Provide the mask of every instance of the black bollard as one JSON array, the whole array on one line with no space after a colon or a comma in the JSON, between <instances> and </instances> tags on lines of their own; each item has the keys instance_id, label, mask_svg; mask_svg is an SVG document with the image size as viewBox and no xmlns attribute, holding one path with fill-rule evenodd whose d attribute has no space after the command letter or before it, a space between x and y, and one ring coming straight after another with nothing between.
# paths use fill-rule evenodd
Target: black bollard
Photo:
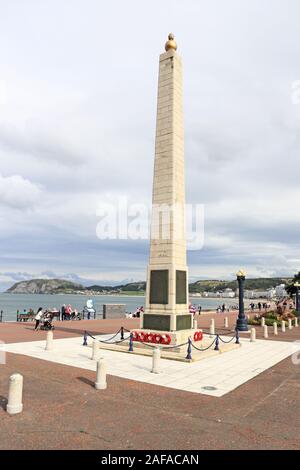
<instances>
[{"instance_id":1,"label":"black bollard","mask_svg":"<svg viewBox=\"0 0 300 470\"><path fill-rule=\"evenodd\" d=\"M215 341L215 346L214 350L216 351L219 351L219 335L217 335Z\"/></svg>"},{"instance_id":2,"label":"black bollard","mask_svg":"<svg viewBox=\"0 0 300 470\"><path fill-rule=\"evenodd\" d=\"M239 331L240 330L236 329L236 340L235 344L240 344L239 339Z\"/></svg>"},{"instance_id":3,"label":"black bollard","mask_svg":"<svg viewBox=\"0 0 300 470\"><path fill-rule=\"evenodd\" d=\"M186 357L187 360L192 360L192 354L191 356L192 350L192 341L190 337L188 340L187 356Z\"/></svg>"},{"instance_id":4,"label":"black bollard","mask_svg":"<svg viewBox=\"0 0 300 470\"><path fill-rule=\"evenodd\" d=\"M133 352L133 333L130 333L129 346L129 352Z\"/></svg>"},{"instance_id":5,"label":"black bollard","mask_svg":"<svg viewBox=\"0 0 300 470\"><path fill-rule=\"evenodd\" d=\"M83 340L83 346L87 346L88 345L87 340L87 333L85 330Z\"/></svg>"},{"instance_id":6,"label":"black bollard","mask_svg":"<svg viewBox=\"0 0 300 470\"><path fill-rule=\"evenodd\" d=\"M124 338L124 328L122 325L120 332L120 336L121 338L119 339L123 340Z\"/></svg>"}]
</instances>

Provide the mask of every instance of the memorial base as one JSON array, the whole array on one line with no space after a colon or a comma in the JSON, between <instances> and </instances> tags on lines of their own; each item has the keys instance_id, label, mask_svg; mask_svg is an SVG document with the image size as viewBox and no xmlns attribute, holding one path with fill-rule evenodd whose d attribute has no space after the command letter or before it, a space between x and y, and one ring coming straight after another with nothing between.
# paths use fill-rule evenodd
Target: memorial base
<instances>
[{"instance_id":1,"label":"memorial base","mask_svg":"<svg viewBox=\"0 0 300 470\"><path fill-rule=\"evenodd\" d=\"M235 344L235 340L229 343L219 343L219 350L215 350L214 345L212 345L212 339L209 335L205 334L202 340L192 343L200 349L201 351L192 348L192 359L187 359L187 345L182 346L175 349L159 345L161 357L162 359L166 359L174 361L186 362L188 363L203 360L212 357L216 357L227 352L241 347L241 344ZM141 356L153 356L153 352L155 345L152 343L143 343L136 341L133 342L133 351L129 351L129 339L120 343L112 343L114 344L104 343L100 343L100 350L109 350L115 352L121 352L127 354ZM202 330L190 330L191 333L200 332Z\"/></svg>"},{"instance_id":2,"label":"memorial base","mask_svg":"<svg viewBox=\"0 0 300 470\"><path fill-rule=\"evenodd\" d=\"M136 329L131 331L134 335L133 339L134 347L146 347L142 345L145 343L151 345L156 345L167 348L172 346L176 346L185 345L181 347L186 350L187 346L188 339L191 338L194 343L201 343L203 333L201 329L190 329L170 332L170 331L153 330L143 329ZM180 348L170 348L170 351L178 352ZM138 337L140 339L135 339Z\"/></svg>"}]
</instances>

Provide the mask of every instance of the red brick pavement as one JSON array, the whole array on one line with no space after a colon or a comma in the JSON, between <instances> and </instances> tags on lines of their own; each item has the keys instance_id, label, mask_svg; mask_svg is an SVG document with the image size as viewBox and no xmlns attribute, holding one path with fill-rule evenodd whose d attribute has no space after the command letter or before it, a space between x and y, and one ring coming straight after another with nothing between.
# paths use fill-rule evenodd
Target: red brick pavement
<instances>
[{"instance_id":1,"label":"red brick pavement","mask_svg":"<svg viewBox=\"0 0 300 470\"><path fill-rule=\"evenodd\" d=\"M299 449L299 398L300 368L287 359L225 396L217 398L131 381L108 375L108 390L96 391L92 386L96 376L93 372L8 353L8 361L6 366L1 365L0 385L0 449L211 449ZM9 375L17 371L24 375L24 410L22 414L10 416L4 411Z\"/></svg>"},{"instance_id":2,"label":"red brick pavement","mask_svg":"<svg viewBox=\"0 0 300 470\"><path fill-rule=\"evenodd\" d=\"M110 320L92 320L70 321L57 321L53 323L55 327L54 335L55 339L71 337L83 335L85 330L89 331L91 334L114 333L122 326L128 329L139 327L139 319L112 319ZM4 341L7 343L41 340L46 338L46 331L40 330L34 332L34 322L16 322L14 323L0 323L0 340Z\"/></svg>"},{"instance_id":3,"label":"red brick pavement","mask_svg":"<svg viewBox=\"0 0 300 470\"><path fill-rule=\"evenodd\" d=\"M220 449L299 449L300 406L300 366L293 365L290 357L221 398L217 398L141 383L108 375L108 390L98 392L92 387L95 376L93 372L18 355L7 354L7 365L0 365L0 449ZM81 335L85 328L94 333L115 332L121 324L128 328L138 327L138 319L128 320L108 320L56 323L55 338ZM24 410L22 414L10 417L5 411L9 375L18 371L24 375ZM45 332L34 333L30 324L0 324L0 339L10 342L45 338ZM222 327L224 314L199 316L199 326L207 328L213 315L218 329ZM299 338L299 329L280 333L278 339L290 341ZM229 315L231 328L233 328L236 316L236 313Z\"/></svg>"}]
</instances>

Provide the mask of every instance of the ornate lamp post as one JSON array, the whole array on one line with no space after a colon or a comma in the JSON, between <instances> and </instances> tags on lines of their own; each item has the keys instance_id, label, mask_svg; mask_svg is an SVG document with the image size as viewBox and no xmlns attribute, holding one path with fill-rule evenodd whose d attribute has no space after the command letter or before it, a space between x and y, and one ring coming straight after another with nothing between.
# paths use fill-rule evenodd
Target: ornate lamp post
<instances>
[{"instance_id":1,"label":"ornate lamp post","mask_svg":"<svg viewBox=\"0 0 300 470\"><path fill-rule=\"evenodd\" d=\"M241 331L248 331L247 319L246 318L244 310L244 289L245 275L246 273L242 270L241 270L237 273L237 277L239 288L239 312L236 325L236 330Z\"/></svg>"},{"instance_id":2,"label":"ornate lamp post","mask_svg":"<svg viewBox=\"0 0 300 470\"><path fill-rule=\"evenodd\" d=\"M296 289L296 308L297 316L300 316L300 306L299 291L300 283L297 281L294 285L294 286Z\"/></svg>"}]
</instances>

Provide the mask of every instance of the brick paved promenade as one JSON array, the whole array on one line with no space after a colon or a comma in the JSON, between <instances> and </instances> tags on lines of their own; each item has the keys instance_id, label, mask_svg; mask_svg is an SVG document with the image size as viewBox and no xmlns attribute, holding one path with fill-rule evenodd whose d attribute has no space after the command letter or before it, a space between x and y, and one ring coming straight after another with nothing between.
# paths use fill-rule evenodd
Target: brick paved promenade
<instances>
[{"instance_id":1,"label":"brick paved promenade","mask_svg":"<svg viewBox=\"0 0 300 470\"><path fill-rule=\"evenodd\" d=\"M0 449L244 449L299 449L300 406L300 366L293 365L290 357L221 398L216 398L133 381L108 375L108 390L97 391L93 388L94 374L90 371L8 353L6 365L0 365ZM82 334L84 329L97 334L114 332L122 325L131 329L138 325L138 319L128 320L106 320L56 323L55 338L71 337ZM11 418L4 410L6 403L8 378L14 371L24 374L24 412ZM45 332L32 332L33 324L11 324L0 324L0 339L8 343L39 340L45 338ZM211 316L215 316L217 327L223 327L223 315L210 314L199 317L199 325L205 328L209 326ZM278 339L289 341L300 339L300 328L280 333ZM230 329L234 324L236 312L230 316Z\"/></svg>"}]
</instances>

